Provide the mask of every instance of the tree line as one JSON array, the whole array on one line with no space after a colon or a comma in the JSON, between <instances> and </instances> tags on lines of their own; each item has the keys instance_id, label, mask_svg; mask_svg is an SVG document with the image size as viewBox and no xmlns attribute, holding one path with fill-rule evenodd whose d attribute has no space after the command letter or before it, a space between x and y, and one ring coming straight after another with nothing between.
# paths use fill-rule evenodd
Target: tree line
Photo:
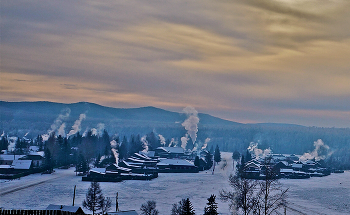
<instances>
[{"instance_id":1,"label":"tree line","mask_svg":"<svg viewBox=\"0 0 350 215\"><path fill-rule=\"evenodd\" d=\"M98 182L91 182L90 186L87 191L86 196L82 203L83 207L89 210L94 214L99 211L104 214L110 210L111 206L111 199L103 196L102 190ZM176 203L172 204L171 215L195 215L195 211L191 202L189 198L185 198ZM203 215L218 215L217 209L218 208L215 195L211 195L207 200L206 206L204 207L204 211ZM156 208L156 202L152 200L141 205L140 210L142 215L158 215L159 212Z\"/></svg>"}]
</instances>

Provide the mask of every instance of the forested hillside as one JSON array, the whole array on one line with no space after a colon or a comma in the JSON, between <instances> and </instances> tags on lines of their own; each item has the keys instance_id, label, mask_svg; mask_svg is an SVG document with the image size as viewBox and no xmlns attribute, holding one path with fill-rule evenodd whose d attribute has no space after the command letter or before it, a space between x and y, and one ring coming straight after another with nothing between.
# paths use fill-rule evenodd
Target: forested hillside
<instances>
[{"instance_id":1,"label":"forested hillside","mask_svg":"<svg viewBox=\"0 0 350 215\"><path fill-rule=\"evenodd\" d=\"M26 138L34 138L38 135L45 134L56 129L56 135L59 131L62 136L67 135L73 128L75 123L81 118L79 126L80 133L83 134L93 129L97 135L101 134L105 129L111 137L116 136L130 138L131 135L140 135L141 137L151 132L160 135L170 142L172 140L181 144L181 137L185 136L187 131L182 124L187 118L186 113L180 113L172 112L152 107L131 108L127 109L105 107L96 104L83 102L71 104L66 104L47 102L0 102L1 123L0 128L7 136L13 136L22 137L27 134ZM329 147L329 156L332 155L337 160L350 163L350 128L330 128L308 127L284 124L243 124L220 119L206 114L198 113L199 120L196 144L202 147L207 142L209 147L218 145L222 151L235 151L244 152L252 141L260 144L257 146L262 149L270 148L275 153L289 153L302 154L306 152L311 152L314 148L314 142L320 139Z\"/></svg>"}]
</instances>

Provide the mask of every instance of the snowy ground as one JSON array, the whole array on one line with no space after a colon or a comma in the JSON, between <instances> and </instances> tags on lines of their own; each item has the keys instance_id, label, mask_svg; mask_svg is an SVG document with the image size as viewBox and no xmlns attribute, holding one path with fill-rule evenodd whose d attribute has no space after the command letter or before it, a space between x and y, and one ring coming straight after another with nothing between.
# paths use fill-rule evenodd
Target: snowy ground
<instances>
[{"instance_id":1,"label":"snowy ground","mask_svg":"<svg viewBox=\"0 0 350 215\"><path fill-rule=\"evenodd\" d=\"M100 183L103 192L106 197L111 197L113 202L111 210L115 210L115 196L118 191L119 194L119 206L121 210L135 210L139 211L140 205L149 200L155 200L161 215L170 214L172 204L177 202L184 198L190 198L195 210L196 214L202 214L208 197L212 194L218 195L220 190L228 187L227 179L233 168L232 161L230 153L222 153L223 160L227 161L227 166L223 168L225 162L223 161L216 167L214 176L211 171L196 173L170 174L159 174L159 177L150 181L125 181L118 183ZM81 177L75 176L74 168L66 170L57 170L51 175L43 175L37 174L24 177L19 180L8 181L4 180L0 180L0 207L7 209L15 208L18 209L44 209L50 204L56 204L71 205L73 193L74 185L77 185L75 205L81 205L90 183L81 181ZM300 210L305 214L350 214L350 171L343 174L333 174L329 176L321 178L314 178L302 180L281 180L284 186L289 188L289 196L288 200L292 209L287 209L287 214L301 214L295 211ZM218 209L221 214L230 214L228 208L228 204L224 203L217 199L218 205Z\"/></svg>"}]
</instances>

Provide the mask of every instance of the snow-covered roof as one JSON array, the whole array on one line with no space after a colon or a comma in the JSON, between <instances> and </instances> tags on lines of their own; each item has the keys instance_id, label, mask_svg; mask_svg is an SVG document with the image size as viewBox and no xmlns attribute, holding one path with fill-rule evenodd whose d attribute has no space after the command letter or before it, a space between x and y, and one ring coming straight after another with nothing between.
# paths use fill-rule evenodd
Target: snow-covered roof
<instances>
[{"instance_id":1,"label":"snow-covered roof","mask_svg":"<svg viewBox=\"0 0 350 215\"><path fill-rule=\"evenodd\" d=\"M10 165L0 165L0 169L10 169L14 167Z\"/></svg>"},{"instance_id":2,"label":"snow-covered roof","mask_svg":"<svg viewBox=\"0 0 350 215\"><path fill-rule=\"evenodd\" d=\"M135 158L131 157L126 160L129 160L134 162L143 163L156 163L156 161L150 160L142 160Z\"/></svg>"},{"instance_id":3,"label":"snow-covered roof","mask_svg":"<svg viewBox=\"0 0 350 215\"><path fill-rule=\"evenodd\" d=\"M94 168L90 169L90 172L103 173L106 171L105 168Z\"/></svg>"},{"instance_id":4,"label":"snow-covered roof","mask_svg":"<svg viewBox=\"0 0 350 215\"><path fill-rule=\"evenodd\" d=\"M18 160L18 159L23 157L26 155L5 155L1 154L0 156L0 160Z\"/></svg>"},{"instance_id":5,"label":"snow-covered roof","mask_svg":"<svg viewBox=\"0 0 350 215\"><path fill-rule=\"evenodd\" d=\"M150 160L151 158L146 155L141 154L137 153L134 153L134 157L135 156L142 159Z\"/></svg>"},{"instance_id":6,"label":"snow-covered roof","mask_svg":"<svg viewBox=\"0 0 350 215\"><path fill-rule=\"evenodd\" d=\"M40 155L38 156L44 157L45 155L44 151L33 151L35 152L30 152L29 155Z\"/></svg>"},{"instance_id":7,"label":"snow-covered roof","mask_svg":"<svg viewBox=\"0 0 350 215\"><path fill-rule=\"evenodd\" d=\"M29 151L35 152L39 151L39 146L29 146Z\"/></svg>"},{"instance_id":8,"label":"snow-covered roof","mask_svg":"<svg viewBox=\"0 0 350 215\"><path fill-rule=\"evenodd\" d=\"M292 169L280 169L280 173L291 173L295 171Z\"/></svg>"},{"instance_id":9,"label":"snow-covered roof","mask_svg":"<svg viewBox=\"0 0 350 215\"><path fill-rule=\"evenodd\" d=\"M304 164L300 164L294 163L292 165L293 168L302 168L302 165Z\"/></svg>"},{"instance_id":10,"label":"snow-covered roof","mask_svg":"<svg viewBox=\"0 0 350 215\"><path fill-rule=\"evenodd\" d=\"M120 162L123 163L127 166L130 167L135 167L133 168L140 167L139 165L141 164L139 163L129 163L125 161Z\"/></svg>"},{"instance_id":11,"label":"snow-covered roof","mask_svg":"<svg viewBox=\"0 0 350 215\"><path fill-rule=\"evenodd\" d=\"M14 168L15 169L30 169L30 168L32 161L30 160L14 160L12 164L12 165Z\"/></svg>"},{"instance_id":12,"label":"snow-covered roof","mask_svg":"<svg viewBox=\"0 0 350 215\"><path fill-rule=\"evenodd\" d=\"M161 149L169 153L182 153L182 154L184 153L184 149L180 147L159 147L156 149Z\"/></svg>"},{"instance_id":13,"label":"snow-covered roof","mask_svg":"<svg viewBox=\"0 0 350 215\"><path fill-rule=\"evenodd\" d=\"M154 157L155 155L155 151L145 151L147 152L143 151L140 151L139 154L148 156L149 157Z\"/></svg>"},{"instance_id":14,"label":"snow-covered roof","mask_svg":"<svg viewBox=\"0 0 350 215\"><path fill-rule=\"evenodd\" d=\"M134 210L129 210L131 211L126 211L112 212L107 212L108 215L138 215L138 213Z\"/></svg>"},{"instance_id":15,"label":"snow-covered roof","mask_svg":"<svg viewBox=\"0 0 350 215\"><path fill-rule=\"evenodd\" d=\"M191 162L187 160L177 159L165 159L163 160L162 160L156 165L160 166L175 165L189 166L193 166L195 165Z\"/></svg>"},{"instance_id":16,"label":"snow-covered roof","mask_svg":"<svg viewBox=\"0 0 350 215\"><path fill-rule=\"evenodd\" d=\"M55 205L51 204L45 209L48 210L58 210L70 212L75 213L79 210L80 207L78 206L73 206L59 205Z\"/></svg>"}]
</instances>

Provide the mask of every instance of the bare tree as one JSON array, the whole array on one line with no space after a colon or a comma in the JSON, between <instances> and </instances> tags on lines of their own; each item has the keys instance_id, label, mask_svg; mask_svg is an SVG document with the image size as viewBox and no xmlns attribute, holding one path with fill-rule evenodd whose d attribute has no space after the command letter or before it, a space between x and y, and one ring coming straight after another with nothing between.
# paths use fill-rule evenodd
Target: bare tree
<instances>
[{"instance_id":1,"label":"bare tree","mask_svg":"<svg viewBox=\"0 0 350 215\"><path fill-rule=\"evenodd\" d=\"M112 202L110 198L108 197L106 198L104 198L103 202L102 200L101 209L102 215L105 214L107 213L105 212L108 212L111 207Z\"/></svg>"},{"instance_id":2,"label":"bare tree","mask_svg":"<svg viewBox=\"0 0 350 215\"><path fill-rule=\"evenodd\" d=\"M249 179L241 177L240 177L238 173L237 175L230 175L229 178L229 183L230 185L233 189L233 191L228 191L224 190L220 191L220 199L226 202L229 202L230 209L233 210L237 211L242 210L244 215L247 215L257 207L258 201L257 192L258 194L258 181L253 179Z\"/></svg>"},{"instance_id":3,"label":"bare tree","mask_svg":"<svg viewBox=\"0 0 350 215\"><path fill-rule=\"evenodd\" d=\"M233 191L229 191L223 190L220 193L220 199L224 201L230 201L230 210L242 211L244 215L253 214L262 214L267 215L271 214L284 205L286 201L287 193L288 189L284 190L279 182L275 172L268 157L263 164L263 171L264 177L262 180L252 179L248 179L244 173L244 169L243 168L238 171L236 175L230 175L229 180L230 185L233 189Z\"/></svg>"},{"instance_id":4,"label":"bare tree","mask_svg":"<svg viewBox=\"0 0 350 215\"><path fill-rule=\"evenodd\" d=\"M264 171L264 175L265 175L264 179L259 181L259 184L260 190L258 195L260 199L258 208L260 213L261 212L266 215L271 214L276 210L284 205L286 200L287 195L286 194L288 190L289 189L283 189L282 186L278 180L277 175L271 164L271 158L265 158L264 165L263 164Z\"/></svg>"}]
</instances>

